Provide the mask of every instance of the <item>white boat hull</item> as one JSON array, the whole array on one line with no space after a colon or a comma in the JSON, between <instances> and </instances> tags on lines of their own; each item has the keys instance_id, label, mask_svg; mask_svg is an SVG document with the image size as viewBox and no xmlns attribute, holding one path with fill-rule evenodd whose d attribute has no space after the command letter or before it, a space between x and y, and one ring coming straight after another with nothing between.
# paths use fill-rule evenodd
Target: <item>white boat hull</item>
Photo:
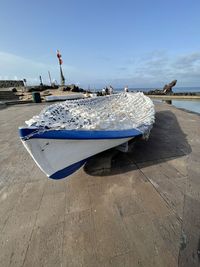
<instances>
[{"instance_id":1,"label":"white boat hull","mask_svg":"<svg viewBox=\"0 0 200 267\"><path fill-rule=\"evenodd\" d=\"M26 140L22 140L24 145L34 160L40 168L47 176L51 178L58 179L68 176L85 163L88 158L98 153L111 148L115 147L128 141L133 138L129 138L111 139L95 139L91 140L55 139L45 139L35 138Z\"/></svg>"}]
</instances>

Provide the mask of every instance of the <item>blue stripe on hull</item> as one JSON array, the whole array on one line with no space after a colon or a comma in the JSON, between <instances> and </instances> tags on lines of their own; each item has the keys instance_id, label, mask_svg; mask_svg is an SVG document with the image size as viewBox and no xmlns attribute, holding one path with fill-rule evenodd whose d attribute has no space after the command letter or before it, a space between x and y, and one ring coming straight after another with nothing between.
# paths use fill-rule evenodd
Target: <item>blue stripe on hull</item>
<instances>
[{"instance_id":1,"label":"blue stripe on hull","mask_svg":"<svg viewBox=\"0 0 200 267\"><path fill-rule=\"evenodd\" d=\"M142 132L136 129L118 130L108 130L102 131L96 130L98 131L82 130L83 131L77 130L48 130L43 132L37 133L37 132L41 130L42 132L42 129L36 128L38 129L23 128L19 128L19 134L22 139L23 140L35 138L48 139L70 139L79 140L86 139L84 140L91 139L113 139L126 138L138 136L142 136Z\"/></svg>"},{"instance_id":2,"label":"blue stripe on hull","mask_svg":"<svg viewBox=\"0 0 200 267\"><path fill-rule=\"evenodd\" d=\"M83 160L82 160L67 167L60 170L56 172L50 176L49 177L49 178L56 179L61 179L66 177L70 175L80 168L80 167L84 165L84 163L89 159L85 159Z\"/></svg>"}]
</instances>

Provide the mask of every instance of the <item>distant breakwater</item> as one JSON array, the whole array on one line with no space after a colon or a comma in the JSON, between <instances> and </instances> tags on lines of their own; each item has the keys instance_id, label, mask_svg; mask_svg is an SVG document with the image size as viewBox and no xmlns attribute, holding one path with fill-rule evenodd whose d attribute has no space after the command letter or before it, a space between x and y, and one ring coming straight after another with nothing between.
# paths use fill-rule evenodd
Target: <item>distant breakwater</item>
<instances>
[{"instance_id":1,"label":"distant breakwater","mask_svg":"<svg viewBox=\"0 0 200 267\"><path fill-rule=\"evenodd\" d=\"M194 93L199 92L200 94L200 87L175 87L171 90L173 90L173 93L191 93L189 92ZM129 91L137 92L135 91L149 92L147 91L157 90L154 88L131 88L130 86ZM116 88L115 91L120 92L125 90L122 88ZM159 90L162 90L160 87Z\"/></svg>"}]
</instances>

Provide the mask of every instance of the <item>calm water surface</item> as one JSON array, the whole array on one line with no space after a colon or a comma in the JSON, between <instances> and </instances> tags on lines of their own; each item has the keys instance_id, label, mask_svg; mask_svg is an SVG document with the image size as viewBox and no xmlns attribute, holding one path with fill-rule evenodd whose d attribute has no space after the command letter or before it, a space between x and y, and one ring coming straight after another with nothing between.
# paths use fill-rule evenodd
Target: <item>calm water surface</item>
<instances>
[{"instance_id":1,"label":"calm water surface","mask_svg":"<svg viewBox=\"0 0 200 267\"><path fill-rule=\"evenodd\" d=\"M178 108L182 108L187 110L190 111L195 112L200 114L200 100L153 100L153 102L162 102L166 103L170 105L172 105Z\"/></svg>"},{"instance_id":2,"label":"calm water surface","mask_svg":"<svg viewBox=\"0 0 200 267\"><path fill-rule=\"evenodd\" d=\"M173 105L179 108L183 108L190 111L196 112L200 114L200 100L172 100L172 105Z\"/></svg>"}]
</instances>

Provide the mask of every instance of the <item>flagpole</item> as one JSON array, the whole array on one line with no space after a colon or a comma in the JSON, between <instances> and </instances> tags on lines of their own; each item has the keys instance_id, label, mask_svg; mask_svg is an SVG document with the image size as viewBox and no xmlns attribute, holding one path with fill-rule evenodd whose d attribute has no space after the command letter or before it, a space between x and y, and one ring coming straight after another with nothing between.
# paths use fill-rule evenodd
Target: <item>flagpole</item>
<instances>
[{"instance_id":1,"label":"flagpole","mask_svg":"<svg viewBox=\"0 0 200 267\"><path fill-rule=\"evenodd\" d=\"M63 60L62 62L62 57L58 49L57 52L57 57L59 62L60 70L61 85L62 86L66 85L65 84L65 80L62 69L61 64L62 66Z\"/></svg>"},{"instance_id":2,"label":"flagpole","mask_svg":"<svg viewBox=\"0 0 200 267\"><path fill-rule=\"evenodd\" d=\"M60 65L60 72L61 82L61 86L64 86L65 84L65 80L62 69L61 64Z\"/></svg>"}]
</instances>

